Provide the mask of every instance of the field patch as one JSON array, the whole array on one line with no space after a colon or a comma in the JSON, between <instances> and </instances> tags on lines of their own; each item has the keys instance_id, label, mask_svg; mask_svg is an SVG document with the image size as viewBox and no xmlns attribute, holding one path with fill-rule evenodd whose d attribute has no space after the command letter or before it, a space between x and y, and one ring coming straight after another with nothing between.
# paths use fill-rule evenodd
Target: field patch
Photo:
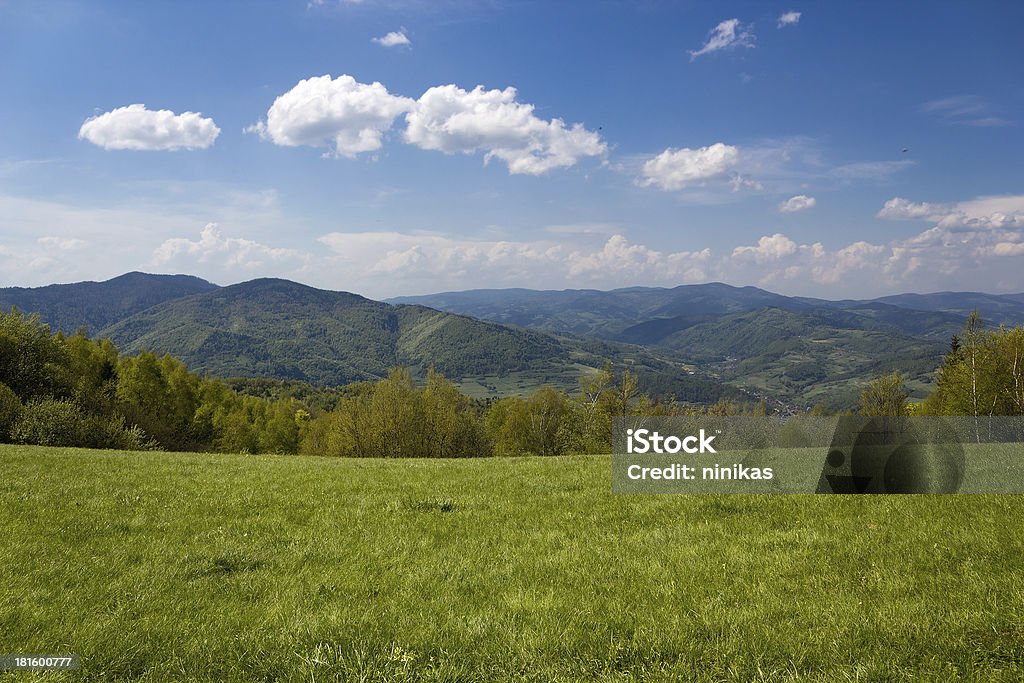
<instances>
[{"instance_id":1,"label":"field patch","mask_svg":"<svg viewBox=\"0 0 1024 683\"><path fill-rule=\"evenodd\" d=\"M0 448L0 652L69 652L82 655L83 671L47 675L45 680L296 680L436 681L741 680L1018 680L1024 677L1024 499L1017 496L629 496L612 494L609 457L407 460L111 452L4 446Z\"/></svg>"}]
</instances>

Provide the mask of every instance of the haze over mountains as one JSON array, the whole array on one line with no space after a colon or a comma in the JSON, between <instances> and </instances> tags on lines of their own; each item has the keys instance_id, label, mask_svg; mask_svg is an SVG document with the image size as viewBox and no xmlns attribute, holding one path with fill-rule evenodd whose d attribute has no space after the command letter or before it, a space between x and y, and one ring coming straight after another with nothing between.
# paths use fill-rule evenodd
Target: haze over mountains
<instances>
[{"instance_id":1,"label":"haze over mountains","mask_svg":"<svg viewBox=\"0 0 1024 683\"><path fill-rule=\"evenodd\" d=\"M321 290L285 280L263 279L222 287L191 276L131 273L103 282L0 289L0 307L38 313L43 321L69 333L84 327L91 336L109 337L126 353L148 350L173 353L194 369L225 377L276 377L331 385L382 377L391 366L402 365L421 375L432 366L459 382L472 395L497 395L528 391L546 382L572 390L583 372L609 361L633 366L647 390L698 402L757 395L796 405L820 402L839 408L853 402L859 383L897 368L909 376L911 388L924 392L953 334L961 329L967 313L977 308L989 325L1024 323L1024 296L971 293L904 294L872 300L829 301L785 296L752 287L734 287L719 283L663 288L632 288L609 291L477 290L375 301L350 293Z\"/></svg>"}]
</instances>

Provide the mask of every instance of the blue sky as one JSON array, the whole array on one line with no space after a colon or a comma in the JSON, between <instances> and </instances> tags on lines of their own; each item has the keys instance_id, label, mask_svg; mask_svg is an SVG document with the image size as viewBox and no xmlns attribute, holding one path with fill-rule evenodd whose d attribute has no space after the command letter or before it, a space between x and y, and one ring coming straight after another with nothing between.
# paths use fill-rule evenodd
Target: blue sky
<instances>
[{"instance_id":1,"label":"blue sky","mask_svg":"<svg viewBox=\"0 0 1024 683\"><path fill-rule=\"evenodd\" d=\"M605 288L721 281L807 296L864 297L904 291L969 290L1024 291L1024 46L1018 36L1024 3L544 2L488 0L278 0L274 2L0 2L0 285L33 285L110 277L129 270L192 273L223 284L269 275L379 297L481 287Z\"/></svg>"}]
</instances>

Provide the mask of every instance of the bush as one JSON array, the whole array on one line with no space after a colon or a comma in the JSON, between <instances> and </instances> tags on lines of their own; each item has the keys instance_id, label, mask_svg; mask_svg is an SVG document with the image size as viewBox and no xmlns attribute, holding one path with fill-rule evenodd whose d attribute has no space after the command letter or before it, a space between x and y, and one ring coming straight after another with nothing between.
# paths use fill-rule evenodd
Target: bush
<instances>
[{"instance_id":1,"label":"bush","mask_svg":"<svg viewBox=\"0 0 1024 683\"><path fill-rule=\"evenodd\" d=\"M102 437L102 440L89 445L96 447L121 450L144 451L158 450L159 445L156 441L146 435L143 429L137 425L128 426L123 416L116 415L108 419L101 416L90 416L90 420L93 424L90 429L98 437Z\"/></svg>"},{"instance_id":2,"label":"bush","mask_svg":"<svg viewBox=\"0 0 1024 683\"><path fill-rule=\"evenodd\" d=\"M5 384L0 381L0 441L5 441L9 440L12 428L17 420L22 410L22 404L13 390Z\"/></svg>"},{"instance_id":3,"label":"bush","mask_svg":"<svg viewBox=\"0 0 1024 683\"><path fill-rule=\"evenodd\" d=\"M11 437L13 441L20 443L49 446L78 446L89 445L91 428L90 419L77 404L68 400L38 399L29 402L22 410L11 431Z\"/></svg>"}]
</instances>

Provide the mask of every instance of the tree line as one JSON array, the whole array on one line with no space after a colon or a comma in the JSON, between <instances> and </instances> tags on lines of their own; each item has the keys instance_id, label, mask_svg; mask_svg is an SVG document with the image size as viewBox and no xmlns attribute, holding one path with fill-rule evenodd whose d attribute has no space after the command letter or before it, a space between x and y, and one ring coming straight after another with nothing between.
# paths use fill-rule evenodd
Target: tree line
<instances>
[{"instance_id":1,"label":"tree line","mask_svg":"<svg viewBox=\"0 0 1024 683\"><path fill-rule=\"evenodd\" d=\"M635 415L709 415L766 414L765 403L722 401L708 406L655 398L639 391L637 377L627 368L617 372L610 364L583 378L577 391L571 394L545 385L526 397L508 397L492 401L471 400L440 373L430 370L421 385L403 368L392 369L386 378L335 389L309 388L296 393L275 380L223 380L200 376L172 356L145 352L132 356L121 355L110 340L93 340L82 334L53 334L38 318L13 311L0 314L0 442L119 449L406 457L462 457L610 452L613 417ZM899 373L878 378L862 391L859 411L864 414L1024 415L1024 329L985 330L975 314L952 343L938 370L935 391L922 404L910 405Z\"/></svg>"},{"instance_id":2,"label":"tree line","mask_svg":"<svg viewBox=\"0 0 1024 683\"><path fill-rule=\"evenodd\" d=\"M877 378L861 391L858 412L868 415L916 415L989 417L1024 415L1024 327L986 329L978 313L974 311L968 318L961 333L953 337L935 376L935 390L920 403L910 403L901 372L896 372Z\"/></svg>"}]
</instances>

